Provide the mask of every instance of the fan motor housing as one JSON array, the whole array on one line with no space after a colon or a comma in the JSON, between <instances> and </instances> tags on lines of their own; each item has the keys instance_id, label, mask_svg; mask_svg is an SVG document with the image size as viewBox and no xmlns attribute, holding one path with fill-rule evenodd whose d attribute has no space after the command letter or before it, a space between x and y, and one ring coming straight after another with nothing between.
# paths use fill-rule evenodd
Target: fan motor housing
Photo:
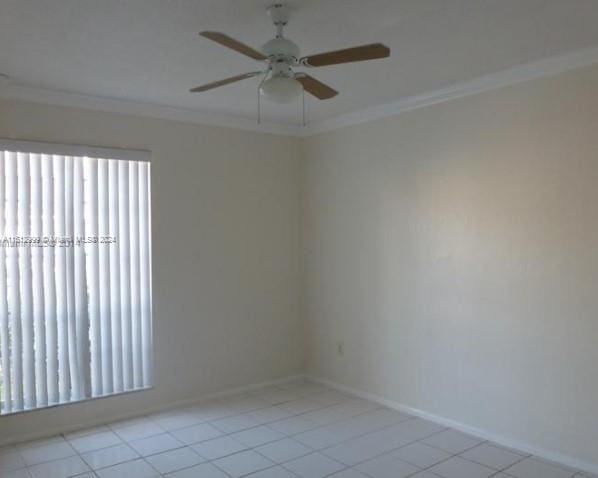
<instances>
[{"instance_id":1,"label":"fan motor housing","mask_svg":"<svg viewBox=\"0 0 598 478\"><path fill-rule=\"evenodd\" d=\"M295 61L299 58L300 52L299 47L293 42L285 38L274 38L265 43L262 48L262 52L269 57L288 59L291 63Z\"/></svg>"}]
</instances>

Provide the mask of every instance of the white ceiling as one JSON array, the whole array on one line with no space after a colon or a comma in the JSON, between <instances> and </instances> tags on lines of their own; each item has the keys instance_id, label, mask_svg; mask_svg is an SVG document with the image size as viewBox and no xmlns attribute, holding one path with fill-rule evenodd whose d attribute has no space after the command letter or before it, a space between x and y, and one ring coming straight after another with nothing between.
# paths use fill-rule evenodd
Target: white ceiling
<instances>
[{"instance_id":1,"label":"white ceiling","mask_svg":"<svg viewBox=\"0 0 598 478\"><path fill-rule=\"evenodd\" d=\"M269 0L0 0L0 73L9 74L14 83L33 87L178 107L239 117L256 118L256 78L201 94L187 93L190 87L256 69L253 61L198 36L200 30L219 30L257 48L273 36L273 29L264 12ZM598 0L292 0L288 2L295 10L286 34L307 54L373 42L383 42L392 49L390 59L313 69L310 73L340 91L338 97L327 101L307 100L308 122L316 122L428 92L504 69L598 44ZM301 120L301 104L282 106L263 102L263 112L269 121L297 125Z\"/></svg>"}]
</instances>

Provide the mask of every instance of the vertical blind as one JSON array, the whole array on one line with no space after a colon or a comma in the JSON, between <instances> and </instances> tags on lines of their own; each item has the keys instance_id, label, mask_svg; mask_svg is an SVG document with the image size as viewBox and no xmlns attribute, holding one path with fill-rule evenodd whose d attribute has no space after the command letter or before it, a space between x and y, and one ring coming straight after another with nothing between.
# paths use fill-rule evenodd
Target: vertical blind
<instances>
[{"instance_id":1,"label":"vertical blind","mask_svg":"<svg viewBox=\"0 0 598 478\"><path fill-rule=\"evenodd\" d=\"M115 155L98 157L69 154L55 154L52 147L7 147L0 142L0 312L0 413L5 414L149 387L152 383L152 357L150 195L150 165L148 161L113 159Z\"/></svg>"}]
</instances>

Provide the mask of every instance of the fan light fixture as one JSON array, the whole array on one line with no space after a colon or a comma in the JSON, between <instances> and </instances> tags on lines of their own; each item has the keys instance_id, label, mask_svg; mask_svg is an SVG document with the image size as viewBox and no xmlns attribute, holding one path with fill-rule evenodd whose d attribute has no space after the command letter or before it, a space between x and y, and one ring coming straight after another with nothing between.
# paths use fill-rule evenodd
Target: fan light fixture
<instances>
[{"instance_id":1,"label":"fan light fixture","mask_svg":"<svg viewBox=\"0 0 598 478\"><path fill-rule=\"evenodd\" d=\"M296 79L283 76L272 76L272 77L264 81L260 89L260 93L271 101L278 103L289 103L296 99L302 94L303 86Z\"/></svg>"}]
</instances>

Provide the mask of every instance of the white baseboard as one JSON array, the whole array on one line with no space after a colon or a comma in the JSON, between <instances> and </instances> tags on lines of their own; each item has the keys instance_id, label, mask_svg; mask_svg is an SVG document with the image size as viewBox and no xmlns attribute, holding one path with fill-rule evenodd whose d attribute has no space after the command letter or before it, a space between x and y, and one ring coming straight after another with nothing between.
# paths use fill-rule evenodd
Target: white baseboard
<instances>
[{"instance_id":1,"label":"white baseboard","mask_svg":"<svg viewBox=\"0 0 598 478\"><path fill-rule=\"evenodd\" d=\"M42 439L83 429L95 427L110 422L132 419L146 415L167 411L182 407L193 405L204 401L221 398L254 390L264 387L277 385L305 378L303 374L298 374L273 380L261 382L200 395L194 397L157 406L148 407L134 412L116 415L111 416L109 420L92 420L71 424L73 425L48 428L43 430L21 435L16 440L6 436L0 436L0 446L12 445L19 443Z\"/></svg>"},{"instance_id":2,"label":"white baseboard","mask_svg":"<svg viewBox=\"0 0 598 478\"><path fill-rule=\"evenodd\" d=\"M598 475L598 464L589 462L564 454L536 447L509 437L495 434L489 431L470 426L447 418L432 414L416 408L408 406L381 396L343 385L339 383L308 374L304 377L336 389L379 404L392 409L425 419L460 431L482 439L491 441L500 445L527 453L536 457L582 471Z\"/></svg>"}]
</instances>

